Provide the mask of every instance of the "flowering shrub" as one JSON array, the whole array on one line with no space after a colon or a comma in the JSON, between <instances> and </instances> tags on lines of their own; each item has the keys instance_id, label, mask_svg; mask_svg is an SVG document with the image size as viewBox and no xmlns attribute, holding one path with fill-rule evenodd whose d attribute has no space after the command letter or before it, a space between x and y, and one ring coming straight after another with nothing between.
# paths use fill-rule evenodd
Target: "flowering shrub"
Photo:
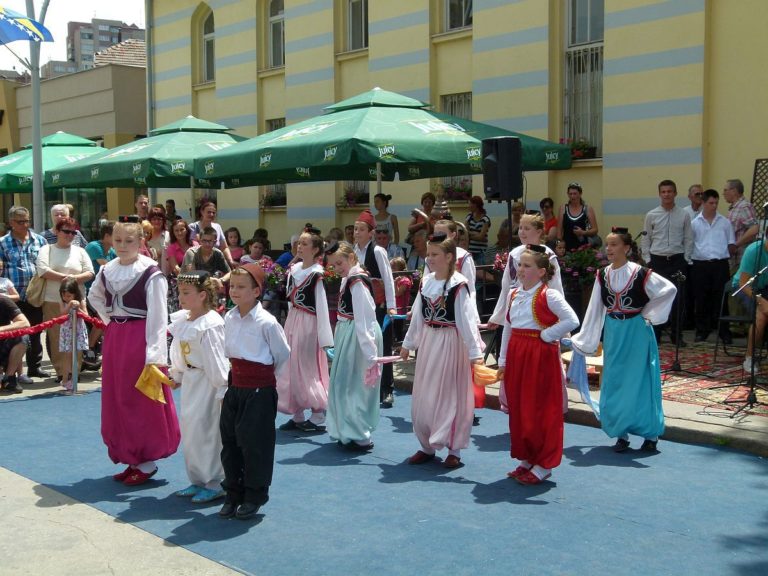
<instances>
[{"instance_id":1,"label":"flowering shrub","mask_svg":"<svg viewBox=\"0 0 768 576\"><path fill-rule=\"evenodd\" d=\"M590 142L584 137L576 139L568 139L560 138L560 144L564 144L570 146L571 150L572 159L578 159L595 158L597 147Z\"/></svg>"},{"instance_id":2,"label":"flowering shrub","mask_svg":"<svg viewBox=\"0 0 768 576\"><path fill-rule=\"evenodd\" d=\"M578 249L566 253L563 259L561 273L564 286L567 289L575 289L579 287L590 287L594 282L596 273L598 269L608 265L608 261L604 253L586 245Z\"/></svg>"},{"instance_id":3,"label":"flowering shrub","mask_svg":"<svg viewBox=\"0 0 768 576\"><path fill-rule=\"evenodd\" d=\"M272 290L280 290L285 288L287 277L287 273L285 269L271 260L263 266L263 268L265 273L267 289Z\"/></svg>"},{"instance_id":4,"label":"flowering shrub","mask_svg":"<svg viewBox=\"0 0 768 576\"><path fill-rule=\"evenodd\" d=\"M338 291L341 281L341 277L334 269L331 265L325 267L324 271L323 278L326 288L332 288Z\"/></svg>"},{"instance_id":5,"label":"flowering shrub","mask_svg":"<svg viewBox=\"0 0 768 576\"><path fill-rule=\"evenodd\" d=\"M344 207L355 207L361 205L368 205L370 202L369 192L366 187L364 182L353 181L355 182L347 182L344 187L344 192L341 201L341 205Z\"/></svg>"}]
</instances>

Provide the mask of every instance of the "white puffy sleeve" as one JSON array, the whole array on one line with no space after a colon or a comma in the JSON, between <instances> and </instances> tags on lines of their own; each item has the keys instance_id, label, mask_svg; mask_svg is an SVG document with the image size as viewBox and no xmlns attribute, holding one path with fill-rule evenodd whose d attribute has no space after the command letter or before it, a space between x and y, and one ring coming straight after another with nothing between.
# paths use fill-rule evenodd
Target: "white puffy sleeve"
<instances>
[{"instance_id":1,"label":"white puffy sleeve","mask_svg":"<svg viewBox=\"0 0 768 576\"><path fill-rule=\"evenodd\" d=\"M168 360L167 347L167 299L168 287L166 278L161 272L151 277L147 283L147 313L145 334L146 338L146 364L157 364L163 366L167 365Z\"/></svg>"},{"instance_id":2,"label":"white puffy sleeve","mask_svg":"<svg viewBox=\"0 0 768 576\"><path fill-rule=\"evenodd\" d=\"M216 391L216 398L220 399L224 397L228 383L229 361L226 356L224 347L225 335L224 325L222 324L206 329L202 334L201 346L203 351L203 368L208 382Z\"/></svg>"},{"instance_id":3,"label":"white puffy sleeve","mask_svg":"<svg viewBox=\"0 0 768 576\"><path fill-rule=\"evenodd\" d=\"M550 261L552 265L554 272L552 278L547 282L548 287L557 291L562 295L564 295L564 290L562 282L560 266L556 254L552 254L550 257Z\"/></svg>"},{"instance_id":4,"label":"white puffy sleeve","mask_svg":"<svg viewBox=\"0 0 768 576\"><path fill-rule=\"evenodd\" d=\"M576 314L567 302L562 294L556 290L548 289L546 292L547 304L549 308L558 318L557 323L541 331L541 339L545 342L553 342L558 341L562 338L569 332L578 327L579 323L578 318Z\"/></svg>"},{"instance_id":5,"label":"white puffy sleeve","mask_svg":"<svg viewBox=\"0 0 768 576\"><path fill-rule=\"evenodd\" d=\"M330 321L327 298L322 277L316 281L314 291L316 311L318 343L320 347L324 348L333 346L333 334Z\"/></svg>"},{"instance_id":6,"label":"white puffy sleeve","mask_svg":"<svg viewBox=\"0 0 768 576\"><path fill-rule=\"evenodd\" d=\"M460 286L454 302L454 310L457 330L461 336L468 351L468 355L470 360L482 358L484 345L479 332L477 324L477 318L473 303L473 299L468 290Z\"/></svg>"},{"instance_id":7,"label":"white puffy sleeve","mask_svg":"<svg viewBox=\"0 0 768 576\"><path fill-rule=\"evenodd\" d=\"M676 295L676 288L674 284L659 274L649 271L648 275L645 282L645 290L650 300L643 309L642 316L653 325L664 324L667 320Z\"/></svg>"},{"instance_id":8,"label":"white puffy sleeve","mask_svg":"<svg viewBox=\"0 0 768 576\"><path fill-rule=\"evenodd\" d=\"M356 335L363 354L367 361L367 368L373 366L378 353L375 335L375 326L377 322L375 310L375 303L370 291L364 286L362 281L358 281L353 283L350 288L352 296L352 303Z\"/></svg>"},{"instance_id":9,"label":"white puffy sleeve","mask_svg":"<svg viewBox=\"0 0 768 576\"><path fill-rule=\"evenodd\" d=\"M424 324L422 313L422 307L421 288L420 288L411 308L411 318L408 329L402 344L403 347L409 350L415 350L418 348Z\"/></svg>"},{"instance_id":10,"label":"white puffy sleeve","mask_svg":"<svg viewBox=\"0 0 768 576\"><path fill-rule=\"evenodd\" d=\"M274 317L270 317L270 321L265 325L263 333L269 347L270 352L273 358L275 369L275 376L278 377L287 364L290 354L290 347L288 343L282 327Z\"/></svg>"},{"instance_id":11,"label":"white puffy sleeve","mask_svg":"<svg viewBox=\"0 0 768 576\"><path fill-rule=\"evenodd\" d=\"M103 265L97 274L95 279L91 285L87 297L87 301L96 311L99 316L106 325L110 322L109 317L106 312L105 303L105 288L101 276L103 275L104 267Z\"/></svg>"},{"instance_id":12,"label":"white puffy sleeve","mask_svg":"<svg viewBox=\"0 0 768 576\"><path fill-rule=\"evenodd\" d=\"M572 337L572 344L575 349L584 355L592 355L597 351L605 319L606 309L602 301L599 280L596 276L586 314L579 333Z\"/></svg>"},{"instance_id":13,"label":"white puffy sleeve","mask_svg":"<svg viewBox=\"0 0 768 576\"><path fill-rule=\"evenodd\" d=\"M507 264L502 276L501 290L495 307L493 313L488 321L501 327L505 322L505 316L507 308L508 298L512 281L509 270L510 265L514 267L514 262L512 256L512 252L510 251L507 262Z\"/></svg>"},{"instance_id":14,"label":"white puffy sleeve","mask_svg":"<svg viewBox=\"0 0 768 576\"><path fill-rule=\"evenodd\" d=\"M384 286L385 295L387 310L396 308L394 281L391 266L387 256L386 250L378 246L374 248L374 255L376 259Z\"/></svg>"},{"instance_id":15,"label":"white puffy sleeve","mask_svg":"<svg viewBox=\"0 0 768 576\"><path fill-rule=\"evenodd\" d=\"M476 286L476 266L473 258L470 253L465 259L462 265L462 268L459 272L467 278L470 297L475 298Z\"/></svg>"}]
</instances>

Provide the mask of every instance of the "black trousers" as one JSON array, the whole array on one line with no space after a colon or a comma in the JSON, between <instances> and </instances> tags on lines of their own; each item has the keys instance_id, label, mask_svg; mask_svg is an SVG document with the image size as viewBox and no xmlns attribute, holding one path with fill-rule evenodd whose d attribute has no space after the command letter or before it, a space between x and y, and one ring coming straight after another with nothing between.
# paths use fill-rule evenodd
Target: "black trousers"
<instances>
[{"instance_id":1,"label":"black trousers","mask_svg":"<svg viewBox=\"0 0 768 576\"><path fill-rule=\"evenodd\" d=\"M41 338L41 333L29 335L29 340L30 344L27 350L26 354L27 372L34 372L40 369L43 356L43 350ZM42 307L35 307L25 301L20 300L17 305L21 311L29 321L31 326L35 326L42 323L43 319Z\"/></svg>"},{"instance_id":2,"label":"black trousers","mask_svg":"<svg viewBox=\"0 0 768 576\"><path fill-rule=\"evenodd\" d=\"M222 486L227 491L227 500L234 503L249 502L262 505L269 501L269 489L273 474L276 435L275 424L277 409L277 392L275 387L255 388L242 388L230 386L225 395L222 405L220 421L222 444L221 458L225 476Z\"/></svg>"},{"instance_id":3,"label":"black trousers","mask_svg":"<svg viewBox=\"0 0 768 576\"><path fill-rule=\"evenodd\" d=\"M383 400L386 395L392 393L394 388L393 367L393 363L387 363L382 366L382 371L380 391L380 400ZM382 331L383 356L388 356L392 355L393 329L393 323L390 322L386 330ZM387 313L387 309L380 306L376 308L376 317L380 327Z\"/></svg>"},{"instance_id":4,"label":"black trousers","mask_svg":"<svg viewBox=\"0 0 768 576\"><path fill-rule=\"evenodd\" d=\"M698 334L704 335L717 328L724 286L729 277L729 263L727 259L708 261L693 261L691 283L692 290L694 294L695 310L695 327Z\"/></svg>"},{"instance_id":5,"label":"black trousers","mask_svg":"<svg viewBox=\"0 0 768 576\"><path fill-rule=\"evenodd\" d=\"M678 273L685 275L687 271L687 264L683 254L676 254L668 257L664 256L658 256L651 254L650 268L654 271L672 282L678 289L669 317L668 324L670 328L672 341L675 341L680 333L681 328L684 321L684 310L680 310L680 325L678 325L678 308L681 304L684 307L686 287L686 282L680 284L672 277ZM662 326L654 326L654 331L658 340L660 336Z\"/></svg>"}]
</instances>

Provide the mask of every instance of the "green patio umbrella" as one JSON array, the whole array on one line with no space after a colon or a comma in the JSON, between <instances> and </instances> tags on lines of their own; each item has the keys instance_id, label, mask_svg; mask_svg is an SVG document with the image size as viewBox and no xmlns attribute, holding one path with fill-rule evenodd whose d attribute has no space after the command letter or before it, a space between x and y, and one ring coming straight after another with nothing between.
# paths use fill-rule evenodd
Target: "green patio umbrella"
<instances>
[{"instance_id":1,"label":"green patio umbrella","mask_svg":"<svg viewBox=\"0 0 768 576\"><path fill-rule=\"evenodd\" d=\"M59 131L42 139L42 166L44 172L56 169L87 157L105 153L106 149L98 146L95 142L79 136ZM33 157L32 145L30 144L16 152L0 159L0 193L32 193L33 167Z\"/></svg>"},{"instance_id":2,"label":"green patio umbrella","mask_svg":"<svg viewBox=\"0 0 768 576\"><path fill-rule=\"evenodd\" d=\"M217 184L223 182L228 187L273 183L330 180L377 180L379 171L383 180L404 180L482 173L481 139L500 136L514 136L521 139L524 171L535 171L570 168L571 156L569 147L473 121L431 111L421 101L377 88L326 108L327 113L256 137L219 152L200 156L195 164L195 176Z\"/></svg>"},{"instance_id":3,"label":"green patio umbrella","mask_svg":"<svg viewBox=\"0 0 768 576\"><path fill-rule=\"evenodd\" d=\"M46 173L46 186L59 187L145 187L190 188L195 158L230 146L246 138L226 133L232 129L222 125L188 116L180 120L151 131L150 136L111 149L108 153L92 159L85 159L62 168Z\"/></svg>"}]
</instances>

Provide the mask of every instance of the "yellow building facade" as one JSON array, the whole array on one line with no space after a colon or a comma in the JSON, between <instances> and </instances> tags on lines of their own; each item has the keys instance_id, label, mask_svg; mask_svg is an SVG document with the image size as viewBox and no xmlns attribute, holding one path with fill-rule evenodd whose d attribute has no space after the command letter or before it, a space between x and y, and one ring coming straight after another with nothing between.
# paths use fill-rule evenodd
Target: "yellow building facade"
<instances>
[{"instance_id":1,"label":"yellow building facade","mask_svg":"<svg viewBox=\"0 0 768 576\"><path fill-rule=\"evenodd\" d=\"M685 205L687 187L697 182L720 190L726 178L741 178L749 192L755 159L768 156L763 139L768 113L763 103L768 83L762 60L768 45L762 26L768 19L768 3L761 0L338 0L156 0L147 15L152 125L158 126L190 114L232 127L238 133L248 137L322 113L322 107L377 86L430 102L435 108L549 140L587 140L597 157L576 161L570 171L526 174L527 204L534 208L545 195L562 205L568 182L581 182L585 201L595 208L602 231L615 224L639 231L644 213L658 204L657 183L669 177L678 183L680 205ZM217 191L220 220L224 226L238 226L246 238L258 227L267 227L274 245L285 241L308 220L324 230L351 222L360 208L341 208L345 183L289 184L285 207L264 207L261 198L271 190L248 188ZM401 239L411 210L437 182L428 180L383 184L383 191L394 196L389 210L400 218ZM181 213L191 200L178 191L161 190L158 198L175 197ZM506 209L497 203L488 210L497 226ZM473 179L475 194L482 190L481 176ZM454 206L454 215L464 217L465 206Z\"/></svg>"}]
</instances>

